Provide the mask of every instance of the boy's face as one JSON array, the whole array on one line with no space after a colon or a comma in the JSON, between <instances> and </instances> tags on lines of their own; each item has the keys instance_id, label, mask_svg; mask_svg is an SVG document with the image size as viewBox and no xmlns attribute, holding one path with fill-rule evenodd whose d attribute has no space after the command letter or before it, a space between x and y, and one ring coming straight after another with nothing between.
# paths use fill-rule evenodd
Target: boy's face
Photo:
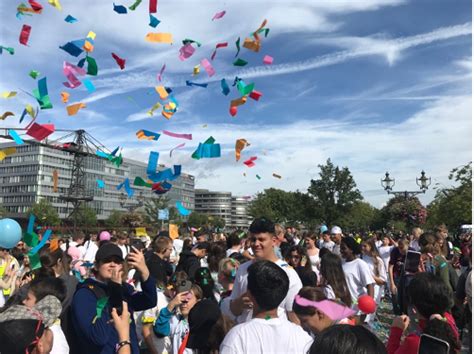
<instances>
[{"instance_id":1,"label":"boy's face","mask_svg":"<svg viewBox=\"0 0 474 354\"><path fill-rule=\"evenodd\" d=\"M26 297L23 301L23 305L29 308L33 308L37 301L36 297L31 290L29 290Z\"/></svg>"},{"instance_id":2,"label":"boy's face","mask_svg":"<svg viewBox=\"0 0 474 354\"><path fill-rule=\"evenodd\" d=\"M187 317L189 313L194 306L198 301L198 300L194 294L193 291L189 291L186 297L186 300L179 306L181 314L186 317Z\"/></svg>"},{"instance_id":3,"label":"boy's face","mask_svg":"<svg viewBox=\"0 0 474 354\"><path fill-rule=\"evenodd\" d=\"M273 258L274 253L274 249L273 249L276 244L276 239L275 235L265 232L266 233L253 234L250 239L251 241L251 246L256 258L261 259L265 259L269 260Z\"/></svg>"}]
</instances>

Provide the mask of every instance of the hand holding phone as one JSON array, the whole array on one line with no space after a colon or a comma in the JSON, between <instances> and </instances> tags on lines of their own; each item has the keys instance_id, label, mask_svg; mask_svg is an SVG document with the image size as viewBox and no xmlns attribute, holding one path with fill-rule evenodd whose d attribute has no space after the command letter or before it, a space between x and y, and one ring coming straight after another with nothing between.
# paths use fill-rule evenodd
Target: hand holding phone
<instances>
[{"instance_id":1,"label":"hand holding phone","mask_svg":"<svg viewBox=\"0 0 474 354\"><path fill-rule=\"evenodd\" d=\"M406 255L404 265L404 269L405 273L412 274L414 274L418 272L420 262L421 254L420 252L413 251L409 250Z\"/></svg>"}]
</instances>

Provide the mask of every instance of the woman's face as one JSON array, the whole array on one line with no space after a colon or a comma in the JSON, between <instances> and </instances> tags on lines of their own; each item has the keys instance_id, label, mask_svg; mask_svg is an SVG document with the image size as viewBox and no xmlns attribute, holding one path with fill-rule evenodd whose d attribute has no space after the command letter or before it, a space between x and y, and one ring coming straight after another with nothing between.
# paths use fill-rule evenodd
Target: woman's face
<instances>
[{"instance_id":1,"label":"woman's face","mask_svg":"<svg viewBox=\"0 0 474 354\"><path fill-rule=\"evenodd\" d=\"M407 253L408 247L404 242L400 241L399 243L398 241L398 245L399 251L403 254Z\"/></svg>"},{"instance_id":2,"label":"woman's face","mask_svg":"<svg viewBox=\"0 0 474 354\"><path fill-rule=\"evenodd\" d=\"M315 247L315 243L313 239L309 238L305 238L305 244L307 248L311 248Z\"/></svg>"},{"instance_id":3,"label":"woman's face","mask_svg":"<svg viewBox=\"0 0 474 354\"><path fill-rule=\"evenodd\" d=\"M305 315L298 315L302 327L308 329L315 334L317 334L321 332L325 329L332 325L332 321L323 314L317 311L316 314L312 315L313 316Z\"/></svg>"},{"instance_id":4,"label":"woman's face","mask_svg":"<svg viewBox=\"0 0 474 354\"><path fill-rule=\"evenodd\" d=\"M196 303L199 301L195 295L193 291L189 291L186 297L186 300L179 306L181 314L186 317L187 317L189 313Z\"/></svg>"},{"instance_id":5,"label":"woman's face","mask_svg":"<svg viewBox=\"0 0 474 354\"><path fill-rule=\"evenodd\" d=\"M120 259L120 258L114 256L107 259L104 259L100 264L98 268L98 274L97 278L100 280L110 280L112 277L113 272L117 272L123 269L123 263Z\"/></svg>"},{"instance_id":6,"label":"woman's face","mask_svg":"<svg viewBox=\"0 0 474 354\"><path fill-rule=\"evenodd\" d=\"M370 245L364 242L365 243L362 243L361 247L363 254L368 255L371 250L371 249Z\"/></svg>"},{"instance_id":7,"label":"woman's face","mask_svg":"<svg viewBox=\"0 0 474 354\"><path fill-rule=\"evenodd\" d=\"M290 265L295 268L295 267L299 266L300 262L301 262L301 258L302 258L297 251L292 251L294 252L291 252L289 260Z\"/></svg>"}]
</instances>

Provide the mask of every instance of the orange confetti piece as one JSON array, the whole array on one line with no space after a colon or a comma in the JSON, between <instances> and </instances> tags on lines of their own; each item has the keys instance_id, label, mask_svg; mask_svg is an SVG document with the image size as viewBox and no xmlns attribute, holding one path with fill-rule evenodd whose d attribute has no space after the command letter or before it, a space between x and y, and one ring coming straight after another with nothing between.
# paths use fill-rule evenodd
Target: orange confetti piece
<instances>
[{"instance_id":1,"label":"orange confetti piece","mask_svg":"<svg viewBox=\"0 0 474 354\"><path fill-rule=\"evenodd\" d=\"M70 94L67 92L61 92L60 95L61 93L61 98L63 103L67 103L69 100Z\"/></svg>"},{"instance_id":2,"label":"orange confetti piece","mask_svg":"<svg viewBox=\"0 0 474 354\"><path fill-rule=\"evenodd\" d=\"M171 44L173 43L172 34L170 33L149 33L145 36L145 40L149 42L156 43L167 43Z\"/></svg>"},{"instance_id":3,"label":"orange confetti piece","mask_svg":"<svg viewBox=\"0 0 474 354\"><path fill-rule=\"evenodd\" d=\"M165 88L164 86L156 86L155 89L159 95L161 100L163 100L167 99L168 95L168 93Z\"/></svg>"},{"instance_id":4,"label":"orange confetti piece","mask_svg":"<svg viewBox=\"0 0 474 354\"><path fill-rule=\"evenodd\" d=\"M79 110L86 107L85 103L75 103L77 104L73 104L66 107L69 116L71 116L77 114Z\"/></svg>"}]
</instances>

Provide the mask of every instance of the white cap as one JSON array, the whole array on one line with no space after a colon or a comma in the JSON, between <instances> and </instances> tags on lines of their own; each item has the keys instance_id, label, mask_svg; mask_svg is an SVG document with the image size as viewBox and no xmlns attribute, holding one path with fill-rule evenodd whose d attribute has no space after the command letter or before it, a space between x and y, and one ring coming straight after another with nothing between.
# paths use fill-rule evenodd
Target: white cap
<instances>
[{"instance_id":1,"label":"white cap","mask_svg":"<svg viewBox=\"0 0 474 354\"><path fill-rule=\"evenodd\" d=\"M334 226L333 228L332 226L331 233L332 234L342 234L342 229L338 226Z\"/></svg>"}]
</instances>

